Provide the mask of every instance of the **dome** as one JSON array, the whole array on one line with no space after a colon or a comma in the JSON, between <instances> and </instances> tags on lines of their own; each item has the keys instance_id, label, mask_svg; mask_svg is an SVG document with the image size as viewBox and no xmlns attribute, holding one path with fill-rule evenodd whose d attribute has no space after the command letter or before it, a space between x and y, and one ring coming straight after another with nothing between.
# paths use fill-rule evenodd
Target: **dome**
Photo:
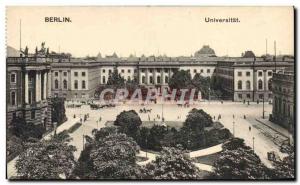
<instances>
[{"instance_id":1,"label":"dome","mask_svg":"<svg viewBox=\"0 0 300 185\"><path fill-rule=\"evenodd\" d=\"M196 52L195 51L195 55L194 53L195 57L211 57L216 56L215 53L215 52L211 47L210 49L209 45L204 45L201 49Z\"/></svg>"},{"instance_id":2,"label":"dome","mask_svg":"<svg viewBox=\"0 0 300 185\"><path fill-rule=\"evenodd\" d=\"M243 54L243 58L255 58L255 53L254 55L253 51L246 51L244 55Z\"/></svg>"}]
</instances>

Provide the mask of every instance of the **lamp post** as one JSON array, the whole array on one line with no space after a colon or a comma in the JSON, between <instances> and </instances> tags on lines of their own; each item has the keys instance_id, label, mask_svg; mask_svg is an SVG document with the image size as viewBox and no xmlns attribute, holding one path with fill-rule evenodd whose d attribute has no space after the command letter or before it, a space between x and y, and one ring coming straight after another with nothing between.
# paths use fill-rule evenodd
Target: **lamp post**
<instances>
[{"instance_id":1,"label":"lamp post","mask_svg":"<svg viewBox=\"0 0 300 185\"><path fill-rule=\"evenodd\" d=\"M233 113L233 136L235 136L235 123L234 119L235 117Z\"/></svg>"},{"instance_id":2,"label":"lamp post","mask_svg":"<svg viewBox=\"0 0 300 185\"><path fill-rule=\"evenodd\" d=\"M255 137L253 135L252 139L253 141L252 145L253 143L253 153L254 151L254 145Z\"/></svg>"},{"instance_id":3,"label":"lamp post","mask_svg":"<svg viewBox=\"0 0 300 185\"><path fill-rule=\"evenodd\" d=\"M263 120L265 117L264 104L264 95L263 98Z\"/></svg>"}]
</instances>

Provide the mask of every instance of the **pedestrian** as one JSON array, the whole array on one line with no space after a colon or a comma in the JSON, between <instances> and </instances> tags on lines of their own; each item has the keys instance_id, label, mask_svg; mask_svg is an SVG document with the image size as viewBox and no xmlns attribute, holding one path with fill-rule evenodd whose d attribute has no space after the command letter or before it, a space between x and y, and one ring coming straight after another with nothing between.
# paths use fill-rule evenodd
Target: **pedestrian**
<instances>
[{"instance_id":1,"label":"pedestrian","mask_svg":"<svg viewBox=\"0 0 300 185\"><path fill-rule=\"evenodd\" d=\"M247 102L249 106L250 104L249 99Z\"/></svg>"},{"instance_id":2,"label":"pedestrian","mask_svg":"<svg viewBox=\"0 0 300 185\"><path fill-rule=\"evenodd\" d=\"M249 126L249 133L251 130L251 126Z\"/></svg>"},{"instance_id":3,"label":"pedestrian","mask_svg":"<svg viewBox=\"0 0 300 185\"><path fill-rule=\"evenodd\" d=\"M244 119L246 119L246 115L244 115Z\"/></svg>"},{"instance_id":4,"label":"pedestrian","mask_svg":"<svg viewBox=\"0 0 300 185\"><path fill-rule=\"evenodd\" d=\"M213 120L215 120L215 116L213 116Z\"/></svg>"},{"instance_id":5,"label":"pedestrian","mask_svg":"<svg viewBox=\"0 0 300 185\"><path fill-rule=\"evenodd\" d=\"M75 113L73 117L75 120L76 116Z\"/></svg>"}]
</instances>

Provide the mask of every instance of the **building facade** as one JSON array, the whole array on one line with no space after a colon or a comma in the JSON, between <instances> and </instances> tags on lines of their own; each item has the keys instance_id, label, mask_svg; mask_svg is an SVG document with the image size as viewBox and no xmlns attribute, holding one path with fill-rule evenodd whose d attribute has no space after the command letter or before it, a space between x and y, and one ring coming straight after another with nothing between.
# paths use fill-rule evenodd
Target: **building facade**
<instances>
[{"instance_id":1,"label":"building facade","mask_svg":"<svg viewBox=\"0 0 300 185\"><path fill-rule=\"evenodd\" d=\"M272 114L270 118L270 120L293 132L294 128L295 114L294 116L295 105L295 101L294 103L295 98L294 89L295 89L294 78L294 72L292 71L287 71L283 72L279 72L273 75L273 105Z\"/></svg>"},{"instance_id":2,"label":"building facade","mask_svg":"<svg viewBox=\"0 0 300 185\"><path fill-rule=\"evenodd\" d=\"M51 104L48 99L51 94L51 67L50 63L46 58L42 57L39 56L35 57L7 57L7 75L6 92L7 96L6 100L7 110L7 124L11 124L12 120L18 117L23 118L28 122L30 122L36 125L40 125L47 129L52 127L51 116Z\"/></svg>"},{"instance_id":3,"label":"building facade","mask_svg":"<svg viewBox=\"0 0 300 185\"><path fill-rule=\"evenodd\" d=\"M294 66L294 59L290 57L275 58L271 60L260 57L255 57L254 54L240 57L217 57L212 49L207 45L190 57L171 57L161 56L137 57L133 56L126 58L119 58L115 55L111 57L91 59L75 58L71 58L70 55L48 54L42 44L42 49L34 55L18 56L12 56L8 55L7 60L7 121L10 122L15 116L23 116L28 121L48 127L51 126L51 104L48 100L49 97L63 97L69 100L77 99L82 100L93 98L95 91L99 85L106 85L111 73L115 70L126 80L131 80L136 79L140 86L153 87L167 87L170 79L176 70L185 70L190 72L192 78L197 74L207 77L215 77L220 83L220 87L224 92L225 98L234 101L273 101L272 88L278 86L273 83L273 74L284 71ZM289 106L294 102L289 98L284 105ZM274 99L278 102L283 102L282 97L279 99ZM276 81L281 81L277 77ZM278 93L275 97L279 98ZM276 113L277 109L272 111Z\"/></svg>"}]
</instances>

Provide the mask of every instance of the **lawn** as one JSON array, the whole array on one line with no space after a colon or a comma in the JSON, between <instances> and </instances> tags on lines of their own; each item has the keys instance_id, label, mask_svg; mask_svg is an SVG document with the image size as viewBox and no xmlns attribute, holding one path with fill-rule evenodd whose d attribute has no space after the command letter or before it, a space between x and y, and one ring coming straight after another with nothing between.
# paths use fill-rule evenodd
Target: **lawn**
<instances>
[{"instance_id":1,"label":"lawn","mask_svg":"<svg viewBox=\"0 0 300 185\"><path fill-rule=\"evenodd\" d=\"M178 130L183 126L183 122L177 121L166 121L163 123L167 126L176 128ZM139 127L145 127L150 128L154 126L155 125L162 125L164 124L160 121L143 121L141 126ZM108 121L104 124L107 126L114 126L114 121Z\"/></svg>"},{"instance_id":2,"label":"lawn","mask_svg":"<svg viewBox=\"0 0 300 185\"><path fill-rule=\"evenodd\" d=\"M198 157L194 159L192 159L196 162L204 164L213 166L214 163L218 157L219 157L220 153L215 153L213 154L212 154L204 156Z\"/></svg>"}]
</instances>

